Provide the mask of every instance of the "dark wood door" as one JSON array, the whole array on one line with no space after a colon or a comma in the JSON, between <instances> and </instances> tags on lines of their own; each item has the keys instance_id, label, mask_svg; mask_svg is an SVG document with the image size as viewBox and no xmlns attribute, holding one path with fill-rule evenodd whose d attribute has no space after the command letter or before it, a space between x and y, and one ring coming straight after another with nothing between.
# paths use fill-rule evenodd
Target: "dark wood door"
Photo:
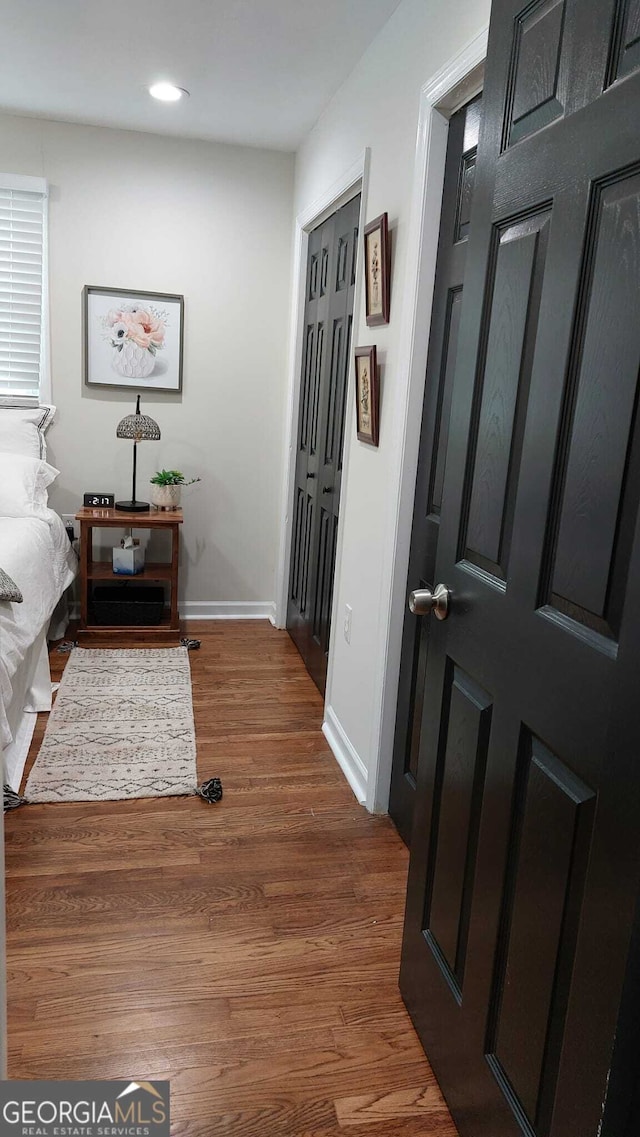
<instances>
[{"instance_id":1,"label":"dark wood door","mask_svg":"<svg viewBox=\"0 0 640 1137\"><path fill-rule=\"evenodd\" d=\"M482 99L478 96L451 117L449 126L440 229L423 409L408 578L409 590L433 584L440 518L443 480L464 281ZM407 610L404 624L392 771L389 812L405 842L409 844L413 817L430 621L410 614Z\"/></svg>"},{"instance_id":2,"label":"dark wood door","mask_svg":"<svg viewBox=\"0 0 640 1137\"><path fill-rule=\"evenodd\" d=\"M640 839L640 525L640 425L638 413L640 342L640 3L607 0L494 0L442 502L435 577L451 590L449 619L431 625L401 970L401 991L463 1137L616 1137L607 1086L630 1093L615 1042L625 984L638 890Z\"/></svg>"},{"instance_id":3,"label":"dark wood door","mask_svg":"<svg viewBox=\"0 0 640 1137\"><path fill-rule=\"evenodd\" d=\"M304 335L298 431L290 581L286 626L316 684L323 693L326 681L341 483L346 398L349 369L360 200L358 195L309 235Z\"/></svg>"}]
</instances>

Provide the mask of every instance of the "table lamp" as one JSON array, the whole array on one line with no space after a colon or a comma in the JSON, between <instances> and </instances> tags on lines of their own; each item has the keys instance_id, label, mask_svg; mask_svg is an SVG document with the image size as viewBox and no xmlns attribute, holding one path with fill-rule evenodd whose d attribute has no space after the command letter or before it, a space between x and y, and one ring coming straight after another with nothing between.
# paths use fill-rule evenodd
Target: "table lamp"
<instances>
[{"instance_id":1,"label":"table lamp","mask_svg":"<svg viewBox=\"0 0 640 1137\"><path fill-rule=\"evenodd\" d=\"M135 413L125 416L118 425L116 433L117 438L133 439L133 460L132 497L130 501L118 501L114 504L116 510L135 513L148 511L151 503L136 501L136 484L137 444L144 440L159 440L161 436L159 425L150 417L140 413L140 396L138 394Z\"/></svg>"}]
</instances>

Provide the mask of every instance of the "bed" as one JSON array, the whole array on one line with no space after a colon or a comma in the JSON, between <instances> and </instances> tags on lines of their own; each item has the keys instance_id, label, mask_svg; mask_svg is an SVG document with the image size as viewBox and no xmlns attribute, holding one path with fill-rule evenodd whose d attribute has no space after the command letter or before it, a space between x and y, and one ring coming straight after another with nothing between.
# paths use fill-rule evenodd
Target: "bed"
<instances>
[{"instance_id":1,"label":"bed","mask_svg":"<svg viewBox=\"0 0 640 1137\"><path fill-rule=\"evenodd\" d=\"M50 710L52 691L46 638L63 634L66 621L64 594L76 575L77 558L71 547L62 520L48 505L45 482L50 483L58 472L47 465L42 412L48 411L46 426L51 421L53 408L40 408L22 412L0 408L0 565L16 583L23 595L23 603L0 602L0 745L2 749L5 781L18 790L35 722L36 712ZM25 469L33 476L23 499L21 495ZM35 504L33 486L39 478Z\"/></svg>"}]
</instances>

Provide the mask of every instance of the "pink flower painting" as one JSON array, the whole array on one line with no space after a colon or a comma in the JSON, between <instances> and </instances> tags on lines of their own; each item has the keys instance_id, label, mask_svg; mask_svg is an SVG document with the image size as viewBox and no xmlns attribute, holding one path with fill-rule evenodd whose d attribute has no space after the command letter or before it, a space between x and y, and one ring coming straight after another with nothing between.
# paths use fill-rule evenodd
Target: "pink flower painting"
<instances>
[{"instance_id":1,"label":"pink flower painting","mask_svg":"<svg viewBox=\"0 0 640 1137\"><path fill-rule=\"evenodd\" d=\"M127 303L118 308L111 309L102 320L104 334L114 349L112 366L117 371L132 377L146 378L153 373L155 354L164 347L167 321L167 313L150 305L143 306L133 303Z\"/></svg>"}]
</instances>

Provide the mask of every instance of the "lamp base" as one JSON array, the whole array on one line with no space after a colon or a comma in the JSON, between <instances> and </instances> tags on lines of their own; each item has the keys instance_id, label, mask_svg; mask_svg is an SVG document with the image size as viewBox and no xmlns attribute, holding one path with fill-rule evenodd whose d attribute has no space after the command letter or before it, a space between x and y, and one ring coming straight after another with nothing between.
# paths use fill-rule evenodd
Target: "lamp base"
<instances>
[{"instance_id":1,"label":"lamp base","mask_svg":"<svg viewBox=\"0 0 640 1137\"><path fill-rule=\"evenodd\" d=\"M117 501L114 506L115 510L124 512L137 513L148 512L150 509L150 503L137 501Z\"/></svg>"}]
</instances>

